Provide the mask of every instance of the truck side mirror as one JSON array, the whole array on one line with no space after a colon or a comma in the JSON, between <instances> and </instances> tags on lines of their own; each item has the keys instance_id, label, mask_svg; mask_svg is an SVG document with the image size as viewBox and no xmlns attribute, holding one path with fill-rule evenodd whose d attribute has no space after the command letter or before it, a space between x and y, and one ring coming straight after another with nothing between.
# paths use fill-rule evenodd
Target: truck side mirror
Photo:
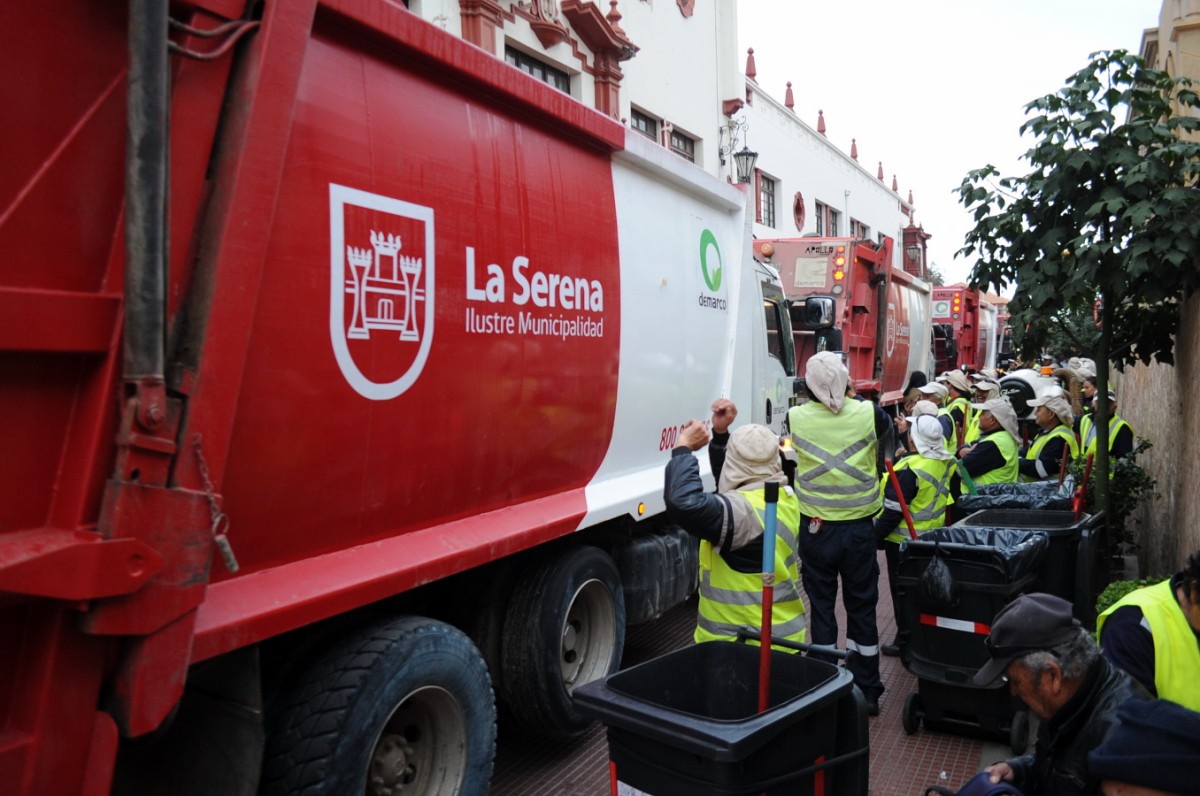
<instances>
[{"instance_id":1,"label":"truck side mirror","mask_svg":"<svg viewBox=\"0 0 1200 796\"><path fill-rule=\"evenodd\" d=\"M830 328L834 325L835 311L835 302L832 297L824 296L812 296L805 299L804 312L804 322L805 328L814 330Z\"/></svg>"}]
</instances>

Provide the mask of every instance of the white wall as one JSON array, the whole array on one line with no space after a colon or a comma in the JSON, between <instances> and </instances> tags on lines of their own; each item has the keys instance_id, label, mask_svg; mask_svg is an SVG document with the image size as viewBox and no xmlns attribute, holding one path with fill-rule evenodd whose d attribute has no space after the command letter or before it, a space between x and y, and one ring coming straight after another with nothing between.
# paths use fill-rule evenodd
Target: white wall
<instances>
[{"instance_id":1,"label":"white wall","mask_svg":"<svg viewBox=\"0 0 1200 796\"><path fill-rule=\"evenodd\" d=\"M746 84L753 101L735 117L746 123L749 148L759 153L757 168L777 180L775 227L755 224L756 237L794 237L816 233L815 202L819 201L839 212L839 235L849 235L851 217L868 226L873 240L882 232L895 240L894 254L899 267L902 244L901 230L908 224L906 204L891 188L890 176L882 182L876 178L877 169L857 162L776 99L765 94L754 81L747 79ZM803 195L806 210L804 227L797 230L793 213L793 198L798 191Z\"/></svg>"},{"instance_id":2,"label":"white wall","mask_svg":"<svg viewBox=\"0 0 1200 796\"><path fill-rule=\"evenodd\" d=\"M743 74L746 54L738 52L736 0L700 0L690 17L684 17L675 0L620 0L621 28L640 51L621 65L620 117L628 122L632 106L657 119L666 121L696 140L696 164L722 178L734 177L732 157L720 164L720 148L728 143L718 136L728 121L722 111L722 101L752 96L753 100L733 117L747 124L741 141L759 153L757 167L777 181L775 227L755 224L757 237L793 237L815 233L815 201L820 201L840 212L839 234L849 235L851 217L869 226L872 239L881 233L894 237L896 265L901 266L902 228L908 224L905 201L891 190L891 177L878 181L875 162L859 164L811 126L817 120L802 120ZM594 79L584 70L567 41L544 49L525 20L517 14L512 22L506 21L497 36L496 56L503 58L506 41L571 75L573 97L594 108ZM458 0L410 0L410 8L423 18L461 36L461 17ZM792 200L798 191L803 195L806 210L803 230L795 227ZM604 15L609 13L609 2L593 0ZM500 0L504 9L512 9L517 0ZM579 42L589 65L593 55Z\"/></svg>"},{"instance_id":3,"label":"white wall","mask_svg":"<svg viewBox=\"0 0 1200 796\"><path fill-rule=\"evenodd\" d=\"M409 9L418 16L440 27L453 35L461 37L462 33L460 6L458 0L409 0Z\"/></svg>"},{"instance_id":4,"label":"white wall","mask_svg":"<svg viewBox=\"0 0 1200 796\"><path fill-rule=\"evenodd\" d=\"M724 118L721 112L721 99L738 97L736 89L727 98L720 95L722 85L729 87L740 72L740 66L730 57L736 49L737 32L735 0L707 0L695 3L693 16L684 18L674 0L623 1L618 8L624 16L620 24L640 51L630 60L622 63L621 117L629 120L631 104L654 117L668 121L678 130L697 140L696 163L710 173L718 174L719 163L716 139ZM727 54L724 64L719 56L723 52Z\"/></svg>"}]
</instances>

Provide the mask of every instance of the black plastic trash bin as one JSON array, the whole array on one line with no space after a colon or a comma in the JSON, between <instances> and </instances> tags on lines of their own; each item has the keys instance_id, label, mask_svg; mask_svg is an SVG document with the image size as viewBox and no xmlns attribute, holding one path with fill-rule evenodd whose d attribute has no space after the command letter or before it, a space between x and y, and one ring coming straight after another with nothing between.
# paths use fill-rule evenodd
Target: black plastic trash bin
<instances>
[{"instance_id":1,"label":"black plastic trash bin","mask_svg":"<svg viewBox=\"0 0 1200 796\"><path fill-rule=\"evenodd\" d=\"M1041 565L1037 582L1032 590L1053 594L1073 603L1076 617L1086 623L1089 604L1079 601L1080 583L1091 583L1091 572L1078 572L1079 547L1084 529L1093 526L1091 515L1084 514L1077 520L1072 511L1063 511L1024 509L987 509L972 514L956 523L954 527L974 527L1003 528L1044 532L1048 537L1049 545Z\"/></svg>"},{"instance_id":2,"label":"black plastic trash bin","mask_svg":"<svg viewBox=\"0 0 1200 796\"><path fill-rule=\"evenodd\" d=\"M573 693L578 710L605 723L614 779L647 794L862 794L867 794L869 745L865 704L846 669L796 654L773 651L769 709L757 714L759 647L732 642L711 641L684 648L577 688Z\"/></svg>"},{"instance_id":3,"label":"black plastic trash bin","mask_svg":"<svg viewBox=\"0 0 1200 796\"><path fill-rule=\"evenodd\" d=\"M1018 595L1032 590L1049 543L1045 533L1014 529L952 526L922 533L919 540L907 540L900 545L897 585L900 608L907 620L908 636L902 640L902 663L918 680L918 691L907 698L902 719L906 732L915 733L923 720L931 728L1009 741L1017 754L1024 749L1028 733L1027 716L1002 682L978 689L967 682L989 658L984 643L995 615ZM920 587L922 576L936 555L942 558L959 590L956 605L932 605Z\"/></svg>"},{"instance_id":4,"label":"black plastic trash bin","mask_svg":"<svg viewBox=\"0 0 1200 796\"><path fill-rule=\"evenodd\" d=\"M1000 483L977 486L977 494L964 494L955 499L954 510L963 516L974 512L989 509L1068 510L1072 509L1074 479L1069 479L1061 487L1056 480L1022 483Z\"/></svg>"}]
</instances>

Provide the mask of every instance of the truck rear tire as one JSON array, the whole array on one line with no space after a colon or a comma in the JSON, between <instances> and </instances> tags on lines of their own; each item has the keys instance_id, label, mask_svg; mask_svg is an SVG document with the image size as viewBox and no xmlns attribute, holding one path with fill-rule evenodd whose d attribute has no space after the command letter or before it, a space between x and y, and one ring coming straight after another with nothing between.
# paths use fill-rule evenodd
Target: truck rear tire
<instances>
[{"instance_id":1,"label":"truck rear tire","mask_svg":"<svg viewBox=\"0 0 1200 796\"><path fill-rule=\"evenodd\" d=\"M422 795L486 793L492 770L496 735L495 705L487 668L475 647L463 633L444 623L416 616L375 624L343 640L301 675L271 712L261 790L264 794L312 794Z\"/></svg>"},{"instance_id":2,"label":"truck rear tire","mask_svg":"<svg viewBox=\"0 0 1200 796\"><path fill-rule=\"evenodd\" d=\"M592 722L575 711L572 694L575 687L608 675L619 667L625 634L624 597L618 572L612 559L603 551L589 546L575 547L545 561L518 581L507 608L502 652L503 682L507 706L521 725L537 735L573 736L584 731Z\"/></svg>"}]
</instances>

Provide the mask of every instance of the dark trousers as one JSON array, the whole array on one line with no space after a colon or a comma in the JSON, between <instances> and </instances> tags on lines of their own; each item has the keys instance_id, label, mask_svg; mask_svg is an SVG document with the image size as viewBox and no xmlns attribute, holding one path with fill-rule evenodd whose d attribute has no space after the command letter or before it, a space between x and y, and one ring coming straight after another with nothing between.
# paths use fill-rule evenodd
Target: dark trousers
<instances>
[{"instance_id":1,"label":"dark trousers","mask_svg":"<svg viewBox=\"0 0 1200 796\"><path fill-rule=\"evenodd\" d=\"M876 536L871 518L837 523L823 523L819 533L809 533L810 518L804 517L801 522L800 545L803 584L810 601L810 641L815 644L833 646L837 644L838 630L835 608L839 575L841 579L843 604L847 615L847 648L858 652L847 665L861 691L867 696L877 696L885 691L879 673L879 643L876 617L879 571L876 555Z\"/></svg>"}]
</instances>

